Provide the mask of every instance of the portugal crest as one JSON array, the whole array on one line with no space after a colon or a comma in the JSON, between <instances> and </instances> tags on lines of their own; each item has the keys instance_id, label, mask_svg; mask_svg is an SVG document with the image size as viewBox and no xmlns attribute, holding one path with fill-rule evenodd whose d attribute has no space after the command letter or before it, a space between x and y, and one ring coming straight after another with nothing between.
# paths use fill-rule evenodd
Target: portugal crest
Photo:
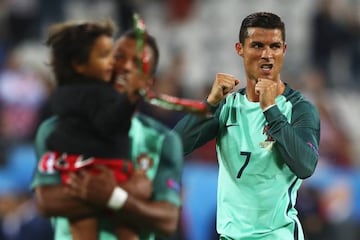
<instances>
[{"instance_id":1,"label":"portugal crest","mask_svg":"<svg viewBox=\"0 0 360 240\"><path fill-rule=\"evenodd\" d=\"M144 154L139 155L136 161L137 161L137 163L139 167L140 168L138 169L147 170L152 167L153 163L153 159L149 156L147 154L143 153Z\"/></svg>"},{"instance_id":2,"label":"portugal crest","mask_svg":"<svg viewBox=\"0 0 360 240\"><path fill-rule=\"evenodd\" d=\"M263 136L264 134L266 135L266 139L263 141L259 143L260 147L268 150L271 150L273 145L275 142L275 140L270 136L268 132L269 128L269 126L270 125L266 124L263 129Z\"/></svg>"}]
</instances>

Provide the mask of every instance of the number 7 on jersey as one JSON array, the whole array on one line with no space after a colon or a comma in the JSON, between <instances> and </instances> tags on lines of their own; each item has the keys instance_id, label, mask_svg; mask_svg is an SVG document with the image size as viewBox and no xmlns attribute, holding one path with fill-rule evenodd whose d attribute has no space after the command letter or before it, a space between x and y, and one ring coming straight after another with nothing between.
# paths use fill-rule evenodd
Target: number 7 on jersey
<instances>
[{"instance_id":1,"label":"number 7 on jersey","mask_svg":"<svg viewBox=\"0 0 360 240\"><path fill-rule=\"evenodd\" d=\"M241 157L242 156L245 156L246 158L244 163L240 169L237 175L237 178L240 178L244 170L248 164L250 160L251 154L251 152L240 152Z\"/></svg>"}]
</instances>

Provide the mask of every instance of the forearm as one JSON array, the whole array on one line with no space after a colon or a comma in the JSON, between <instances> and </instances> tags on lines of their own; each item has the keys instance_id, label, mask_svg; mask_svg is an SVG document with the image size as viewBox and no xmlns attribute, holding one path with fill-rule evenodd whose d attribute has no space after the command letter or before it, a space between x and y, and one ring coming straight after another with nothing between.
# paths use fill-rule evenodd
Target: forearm
<instances>
[{"instance_id":1,"label":"forearm","mask_svg":"<svg viewBox=\"0 0 360 240\"><path fill-rule=\"evenodd\" d=\"M299 178L303 179L311 176L315 169L317 163L318 157L317 153L312 146L313 146L310 142L306 142L302 137L297 134L295 130L288 126L284 126L278 133L274 134L274 138L276 139L278 145L278 149L280 153L284 160L290 168Z\"/></svg>"},{"instance_id":2,"label":"forearm","mask_svg":"<svg viewBox=\"0 0 360 240\"><path fill-rule=\"evenodd\" d=\"M35 189L35 198L39 209L42 214L47 217L60 216L72 219L82 218L96 215L96 211L94 207L86 204L81 200L70 196L65 193L65 187L61 185L50 185L48 186L40 186Z\"/></svg>"},{"instance_id":3,"label":"forearm","mask_svg":"<svg viewBox=\"0 0 360 240\"><path fill-rule=\"evenodd\" d=\"M174 128L174 131L180 135L183 145L184 156L190 153L197 148L203 145L215 137L218 131L219 125L218 116L214 115L210 117L205 117L189 114L182 119L178 122ZM215 111L214 107L211 111Z\"/></svg>"},{"instance_id":4,"label":"forearm","mask_svg":"<svg viewBox=\"0 0 360 240\"><path fill-rule=\"evenodd\" d=\"M162 235L168 236L174 233L177 229L180 211L178 207L168 202L162 201L157 202L153 201L149 201L137 199L130 196L129 197L123 208L118 212L118 217L120 221L125 223L131 226L136 229L140 229L143 231L155 232Z\"/></svg>"},{"instance_id":5,"label":"forearm","mask_svg":"<svg viewBox=\"0 0 360 240\"><path fill-rule=\"evenodd\" d=\"M298 177L303 179L311 176L315 169L318 158L318 137L319 133L318 129L308 126L301 126L301 124L290 124L276 106L265 112L265 114L270 126L268 133L276 142L279 151L283 159L290 168ZM298 122L308 122L303 119Z\"/></svg>"}]
</instances>

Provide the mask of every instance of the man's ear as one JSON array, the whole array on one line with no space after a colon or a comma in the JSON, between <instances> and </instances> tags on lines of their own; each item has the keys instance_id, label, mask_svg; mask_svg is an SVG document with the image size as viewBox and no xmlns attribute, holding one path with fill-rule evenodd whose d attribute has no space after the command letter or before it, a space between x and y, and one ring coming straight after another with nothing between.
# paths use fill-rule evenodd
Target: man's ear
<instances>
[{"instance_id":1,"label":"man's ear","mask_svg":"<svg viewBox=\"0 0 360 240\"><path fill-rule=\"evenodd\" d=\"M241 43L240 42L236 42L235 47L236 51L238 55L243 57L243 47Z\"/></svg>"},{"instance_id":2,"label":"man's ear","mask_svg":"<svg viewBox=\"0 0 360 240\"><path fill-rule=\"evenodd\" d=\"M284 57L287 51L287 44L288 43L284 42L284 48L283 49L284 53Z\"/></svg>"}]
</instances>

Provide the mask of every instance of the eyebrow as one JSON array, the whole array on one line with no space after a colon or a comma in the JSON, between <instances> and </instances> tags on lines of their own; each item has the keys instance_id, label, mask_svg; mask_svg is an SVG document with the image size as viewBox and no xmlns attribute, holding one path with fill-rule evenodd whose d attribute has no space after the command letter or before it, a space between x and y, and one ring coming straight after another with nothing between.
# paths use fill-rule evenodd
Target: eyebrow
<instances>
[{"instance_id":1,"label":"eyebrow","mask_svg":"<svg viewBox=\"0 0 360 240\"><path fill-rule=\"evenodd\" d=\"M249 43L251 44L249 45L253 45L257 44L262 45L266 45L266 43L259 41L253 41ZM276 41L278 42L273 42L268 45L272 46L277 45L281 45L285 42L281 41Z\"/></svg>"}]
</instances>

